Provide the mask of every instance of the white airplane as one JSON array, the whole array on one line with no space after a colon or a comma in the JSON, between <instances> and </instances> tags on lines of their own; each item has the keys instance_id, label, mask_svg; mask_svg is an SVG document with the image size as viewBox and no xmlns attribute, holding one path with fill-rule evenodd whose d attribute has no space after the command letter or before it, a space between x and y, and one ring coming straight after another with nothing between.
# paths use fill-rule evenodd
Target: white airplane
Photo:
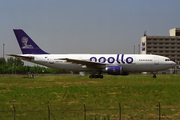
<instances>
[{"instance_id":1,"label":"white airplane","mask_svg":"<svg viewBox=\"0 0 180 120\"><path fill-rule=\"evenodd\" d=\"M7 54L10 56L16 57L26 61L42 65L49 67L60 69L64 69L72 71L86 72L87 71L93 73L88 77L91 78L103 78L102 72L103 73L107 73L113 75L127 75L131 72L150 72L154 73L153 78L156 78L156 73L159 71L168 69L173 67L177 64L168 58L163 56L156 55L136 54L50 54L42 50L23 30L19 29L14 29L14 32L20 47L23 54Z\"/></svg>"}]
</instances>

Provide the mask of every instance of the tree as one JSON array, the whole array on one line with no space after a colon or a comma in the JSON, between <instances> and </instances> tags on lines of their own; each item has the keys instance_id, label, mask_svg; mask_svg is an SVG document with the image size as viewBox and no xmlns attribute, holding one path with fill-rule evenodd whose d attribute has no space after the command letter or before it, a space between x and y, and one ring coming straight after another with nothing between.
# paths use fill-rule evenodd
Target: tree
<instances>
[{"instance_id":1,"label":"tree","mask_svg":"<svg viewBox=\"0 0 180 120\"><path fill-rule=\"evenodd\" d=\"M23 69L24 71L23 67L24 63L21 59L17 58L15 58L11 57L7 59L7 64L9 67L8 71L10 71L11 69L12 73L15 73L16 74L16 71L18 67L18 72L17 70L18 73L22 73Z\"/></svg>"},{"instance_id":2,"label":"tree","mask_svg":"<svg viewBox=\"0 0 180 120\"><path fill-rule=\"evenodd\" d=\"M5 73L5 68L6 62L5 58L0 58L0 74Z\"/></svg>"},{"instance_id":3,"label":"tree","mask_svg":"<svg viewBox=\"0 0 180 120\"><path fill-rule=\"evenodd\" d=\"M3 65L7 64L6 63L6 62L5 58L0 58L0 66Z\"/></svg>"},{"instance_id":4,"label":"tree","mask_svg":"<svg viewBox=\"0 0 180 120\"><path fill-rule=\"evenodd\" d=\"M7 59L7 65L12 66L14 65L14 59L15 58L11 57Z\"/></svg>"},{"instance_id":5,"label":"tree","mask_svg":"<svg viewBox=\"0 0 180 120\"><path fill-rule=\"evenodd\" d=\"M15 73L20 74L27 74L28 72L33 73L46 73L55 74L70 73L69 71L61 69L50 68L37 66L24 66L24 62L21 59L17 58L16 58L11 57L7 59L7 62L4 58L0 58L0 74L4 73L7 74L13 74L13 73L17 74Z\"/></svg>"},{"instance_id":6,"label":"tree","mask_svg":"<svg viewBox=\"0 0 180 120\"><path fill-rule=\"evenodd\" d=\"M16 66L23 66L24 64L24 63L21 59L17 58L14 58L15 67Z\"/></svg>"}]
</instances>

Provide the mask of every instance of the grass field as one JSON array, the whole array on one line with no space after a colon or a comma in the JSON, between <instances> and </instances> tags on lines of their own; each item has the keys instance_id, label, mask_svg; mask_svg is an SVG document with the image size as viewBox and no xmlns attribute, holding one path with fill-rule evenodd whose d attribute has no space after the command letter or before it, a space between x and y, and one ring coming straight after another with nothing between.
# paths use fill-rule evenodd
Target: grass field
<instances>
[{"instance_id":1,"label":"grass field","mask_svg":"<svg viewBox=\"0 0 180 120\"><path fill-rule=\"evenodd\" d=\"M86 120L113 119L119 119L119 102L121 106L121 119L158 119L159 115L159 102L161 106L161 118L172 119L180 119L180 75L157 75L156 79L152 78L152 75L140 75L118 76L111 76L105 75L103 79L89 79L88 76L64 75L65 76L58 75L56 76L37 76L33 79L29 79L24 76L12 76L0 77L0 116L1 120L13 120L15 115L16 120L30 120L34 119L39 120L48 120L48 117L53 120L57 120L61 119L68 120L84 120L84 103L86 108ZM48 105L50 110L49 117L48 114ZM15 106L15 112L13 111Z\"/></svg>"}]
</instances>

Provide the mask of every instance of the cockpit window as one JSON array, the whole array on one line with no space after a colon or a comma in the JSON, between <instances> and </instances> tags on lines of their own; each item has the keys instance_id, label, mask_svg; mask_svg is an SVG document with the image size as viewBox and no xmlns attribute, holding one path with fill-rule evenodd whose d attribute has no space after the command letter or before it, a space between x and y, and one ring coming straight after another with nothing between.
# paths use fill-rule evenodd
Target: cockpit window
<instances>
[{"instance_id":1,"label":"cockpit window","mask_svg":"<svg viewBox=\"0 0 180 120\"><path fill-rule=\"evenodd\" d=\"M165 61L170 61L170 59L165 59Z\"/></svg>"}]
</instances>

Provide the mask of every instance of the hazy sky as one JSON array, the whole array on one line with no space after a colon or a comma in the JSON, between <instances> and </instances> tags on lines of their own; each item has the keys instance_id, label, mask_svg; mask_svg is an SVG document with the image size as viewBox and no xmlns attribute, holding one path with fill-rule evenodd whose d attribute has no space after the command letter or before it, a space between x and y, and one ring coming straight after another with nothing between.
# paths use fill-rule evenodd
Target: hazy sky
<instances>
[{"instance_id":1,"label":"hazy sky","mask_svg":"<svg viewBox=\"0 0 180 120\"><path fill-rule=\"evenodd\" d=\"M152 36L169 36L169 29L180 27L180 0L0 0L0 45L2 50L3 43L5 43L5 53L13 53L17 54L21 53L20 49L12 29L22 29L45 51L51 53L57 53L61 54L66 53L134 53L134 44L136 47L136 54L138 49L138 44L140 44L140 40L146 30L147 35ZM0 49L0 57L4 54Z\"/></svg>"}]
</instances>

